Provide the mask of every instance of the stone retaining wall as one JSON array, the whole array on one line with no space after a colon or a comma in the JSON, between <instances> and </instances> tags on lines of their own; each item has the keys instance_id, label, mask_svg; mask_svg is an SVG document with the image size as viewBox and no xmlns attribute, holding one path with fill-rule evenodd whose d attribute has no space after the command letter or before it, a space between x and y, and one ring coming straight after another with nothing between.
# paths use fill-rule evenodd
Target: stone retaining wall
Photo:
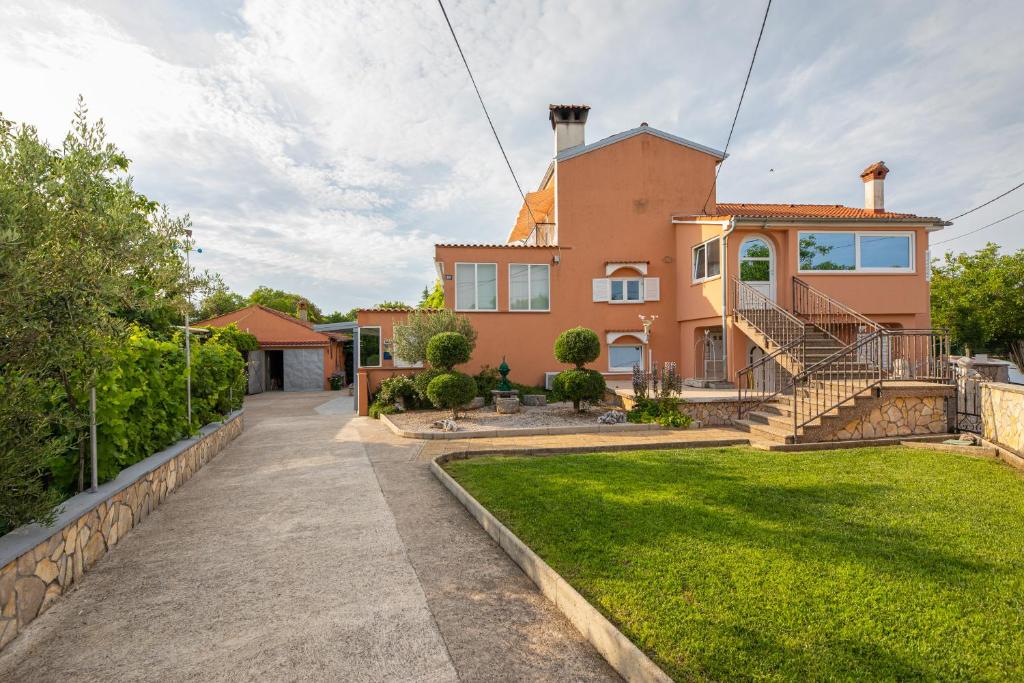
<instances>
[{"instance_id":1,"label":"stone retaining wall","mask_svg":"<svg viewBox=\"0 0 1024 683\"><path fill-rule=\"evenodd\" d=\"M980 385L980 408L982 423L982 435L984 439L1007 449L1019 456L1024 455L1024 386L983 381Z\"/></svg>"},{"instance_id":2,"label":"stone retaining wall","mask_svg":"<svg viewBox=\"0 0 1024 683\"><path fill-rule=\"evenodd\" d=\"M735 399L722 398L694 399L690 398L680 401L678 407L681 413L688 415L703 427L724 426L732 426L734 420L738 419L741 402ZM633 407L635 401L631 395L618 394L613 391L607 391L606 399L628 411ZM744 401L748 408L756 402L750 401Z\"/></svg>"},{"instance_id":3,"label":"stone retaining wall","mask_svg":"<svg viewBox=\"0 0 1024 683\"><path fill-rule=\"evenodd\" d=\"M875 403L867 413L851 420L830 435L824 436L819 440L838 441L869 439L886 437L940 434L949 432L949 423L946 410L946 396L909 396L887 395L883 389L881 400Z\"/></svg>"},{"instance_id":4,"label":"stone retaining wall","mask_svg":"<svg viewBox=\"0 0 1024 683\"><path fill-rule=\"evenodd\" d=\"M26 525L0 538L0 648L6 646L24 626L41 614L61 595L71 589L92 566L138 524L174 490L192 477L194 473L228 445L243 429L242 411L236 411L223 422L203 427L198 436L184 440L122 471L115 480L104 484L94 493L82 493L66 501L53 526Z\"/></svg>"}]
</instances>

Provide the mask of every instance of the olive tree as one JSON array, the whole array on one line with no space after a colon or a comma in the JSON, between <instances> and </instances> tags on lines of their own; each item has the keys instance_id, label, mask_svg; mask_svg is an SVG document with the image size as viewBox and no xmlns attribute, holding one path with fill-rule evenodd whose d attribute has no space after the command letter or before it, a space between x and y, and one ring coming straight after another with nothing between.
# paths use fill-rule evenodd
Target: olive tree
<instances>
[{"instance_id":1,"label":"olive tree","mask_svg":"<svg viewBox=\"0 0 1024 683\"><path fill-rule=\"evenodd\" d=\"M475 345L477 334L468 319L450 310L415 310L410 312L404 323L395 325L393 339L395 356L409 364L427 362L427 346L431 339L437 335L446 332L458 333L466 339L471 353Z\"/></svg>"}]
</instances>

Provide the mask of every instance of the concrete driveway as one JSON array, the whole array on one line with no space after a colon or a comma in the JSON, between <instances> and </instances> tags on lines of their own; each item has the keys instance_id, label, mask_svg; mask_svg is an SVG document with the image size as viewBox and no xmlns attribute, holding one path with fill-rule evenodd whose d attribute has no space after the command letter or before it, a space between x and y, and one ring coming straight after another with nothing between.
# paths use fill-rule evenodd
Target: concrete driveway
<instances>
[{"instance_id":1,"label":"concrete driveway","mask_svg":"<svg viewBox=\"0 0 1024 683\"><path fill-rule=\"evenodd\" d=\"M350 398L327 392L310 394L265 393L246 401L246 431L99 562L76 589L34 622L0 656L0 680L34 681L79 680L332 680L358 681L617 680L617 676L443 488L416 457L424 444L395 437L377 422L352 415Z\"/></svg>"}]
</instances>

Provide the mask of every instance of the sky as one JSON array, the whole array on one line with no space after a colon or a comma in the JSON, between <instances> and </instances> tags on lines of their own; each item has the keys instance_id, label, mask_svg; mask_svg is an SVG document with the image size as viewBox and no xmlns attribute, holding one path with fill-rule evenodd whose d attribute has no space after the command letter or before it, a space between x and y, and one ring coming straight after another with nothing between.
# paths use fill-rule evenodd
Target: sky
<instances>
[{"instance_id":1,"label":"sky","mask_svg":"<svg viewBox=\"0 0 1024 683\"><path fill-rule=\"evenodd\" d=\"M0 116L34 125L53 145L61 142L81 93L93 118L104 118L109 137L129 155L136 189L192 220L200 254L193 265L221 273L230 288L245 294L261 284L304 294L326 311L368 306L387 300L417 301L424 286L433 282L433 243L504 241L522 202L496 145L435 1L136 0L5 0L0 6ZM774 1L742 111L719 180L719 201L863 204L860 170L879 159L887 163L886 208L949 218L1024 181L1024 4L1017 2ZM448 12L524 190L535 189L554 151L546 107L553 102L591 104L586 134L589 143L647 121L652 126L718 149L724 146L764 10L764 2L446 0ZM1009 249L1024 248L1024 214L987 230L934 248L973 251L990 239ZM933 235L933 241L948 239L1024 208L1024 188Z\"/></svg>"}]
</instances>

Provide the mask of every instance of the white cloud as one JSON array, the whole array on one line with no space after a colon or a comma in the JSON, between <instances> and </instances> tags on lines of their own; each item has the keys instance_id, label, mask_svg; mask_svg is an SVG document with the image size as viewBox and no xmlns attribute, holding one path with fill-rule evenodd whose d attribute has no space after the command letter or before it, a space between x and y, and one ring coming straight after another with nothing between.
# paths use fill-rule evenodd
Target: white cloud
<instances>
[{"instance_id":1,"label":"white cloud","mask_svg":"<svg viewBox=\"0 0 1024 683\"><path fill-rule=\"evenodd\" d=\"M54 142L62 138L78 92L84 94L93 114L105 118L111 137L131 156L138 188L194 219L197 234L207 247L202 266L220 271L242 292L262 283L302 290L328 310L393 298L413 299L431 276L432 242L445 240L500 241L514 220L519 200L437 8L429 3L337 1L282 3L270 0L128 1L17 0L0 6L0 109L7 117L34 123ZM1011 1L970 7L950 0L943 3L830 5L806 1L775 4L718 194L728 200L859 202L861 167L883 157L893 169L887 192L891 207L948 216L1015 185L1024 169L1024 123L1019 114L1024 78L1020 42L1014 34L1024 12ZM533 190L551 156L546 104L580 100L594 106L587 132L590 141L646 122L717 148L724 143L764 4L656 1L627 9L612 0L485 2L449 0L447 7L524 190ZM988 237L1021 248L1020 223L1010 221L988 232L952 244L971 249ZM963 230L1011 212L1024 200L1014 196L964 220Z\"/></svg>"}]
</instances>

